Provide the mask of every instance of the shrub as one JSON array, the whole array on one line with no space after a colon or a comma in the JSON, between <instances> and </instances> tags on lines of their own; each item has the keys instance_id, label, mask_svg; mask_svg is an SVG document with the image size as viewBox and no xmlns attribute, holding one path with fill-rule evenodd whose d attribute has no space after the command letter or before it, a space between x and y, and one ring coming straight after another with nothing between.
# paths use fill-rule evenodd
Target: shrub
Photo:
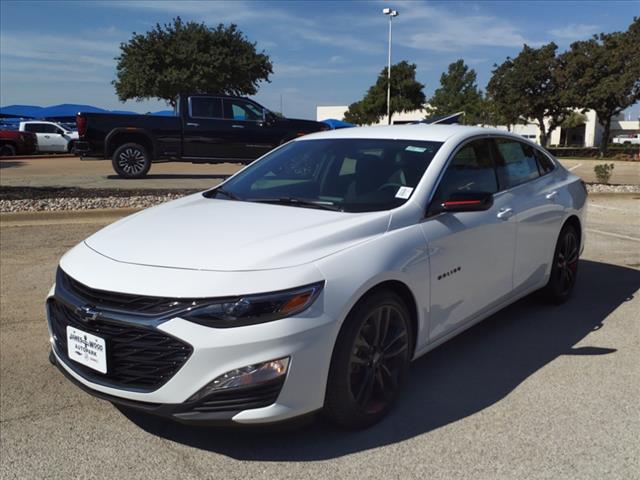
<instances>
[{"instance_id":1,"label":"shrub","mask_svg":"<svg viewBox=\"0 0 640 480\"><path fill-rule=\"evenodd\" d=\"M614 164L599 164L594 167L594 171L598 181L600 183L608 184L614 168Z\"/></svg>"}]
</instances>

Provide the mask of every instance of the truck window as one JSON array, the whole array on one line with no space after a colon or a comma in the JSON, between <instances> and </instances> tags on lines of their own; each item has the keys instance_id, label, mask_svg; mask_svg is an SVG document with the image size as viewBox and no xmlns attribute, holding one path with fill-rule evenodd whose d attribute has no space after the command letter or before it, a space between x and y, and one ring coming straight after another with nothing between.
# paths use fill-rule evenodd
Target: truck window
<instances>
[{"instance_id":1,"label":"truck window","mask_svg":"<svg viewBox=\"0 0 640 480\"><path fill-rule=\"evenodd\" d=\"M222 103L220 98L210 97L191 97L189 100L190 117L195 118L222 118Z\"/></svg>"},{"instance_id":2,"label":"truck window","mask_svg":"<svg viewBox=\"0 0 640 480\"><path fill-rule=\"evenodd\" d=\"M227 119L245 121L262 121L262 111L256 106L251 103L241 99L232 99L228 98L224 100L224 117Z\"/></svg>"}]
</instances>

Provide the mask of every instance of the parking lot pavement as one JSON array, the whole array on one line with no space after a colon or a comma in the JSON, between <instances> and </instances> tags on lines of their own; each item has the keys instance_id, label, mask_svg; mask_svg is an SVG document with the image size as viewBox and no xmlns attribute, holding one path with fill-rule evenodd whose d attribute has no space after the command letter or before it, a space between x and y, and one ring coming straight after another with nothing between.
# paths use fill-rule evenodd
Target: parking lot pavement
<instances>
[{"instance_id":1,"label":"parking lot pavement","mask_svg":"<svg viewBox=\"0 0 640 480\"><path fill-rule=\"evenodd\" d=\"M166 163L154 164L146 178L138 180L121 179L113 172L110 161L102 160L89 160L83 161L76 157L57 158L51 157L27 160L11 160L4 157L0 162L0 186L57 187L109 188L161 189L172 188L184 188L205 189L213 186L242 168L240 164L214 164ZM613 162L615 167L610 181L616 184L640 184L640 162ZM595 182L594 166L602 161L586 159L584 160L560 160L564 165L586 181Z\"/></svg>"},{"instance_id":2,"label":"parking lot pavement","mask_svg":"<svg viewBox=\"0 0 640 480\"><path fill-rule=\"evenodd\" d=\"M616 161L593 159L560 159L561 163L573 173L579 176L586 182L596 182L594 167L599 164L614 164L613 172L610 181L613 184L629 184L636 185L640 184L640 162Z\"/></svg>"},{"instance_id":3,"label":"parking lot pavement","mask_svg":"<svg viewBox=\"0 0 640 480\"><path fill-rule=\"evenodd\" d=\"M120 409L81 392L47 362L48 339L42 306L61 253L117 216L117 212L68 216L33 215L0 216L0 478L48 478L315 478L552 479L632 479L640 472L640 361L640 297L640 222L637 196L590 196L587 247L579 267L579 282L572 300L559 308L542 304L534 297L527 297L418 360L412 367L408 385L393 414L379 425L362 432L341 432L317 421L296 428L233 430L190 428Z\"/></svg>"},{"instance_id":4,"label":"parking lot pavement","mask_svg":"<svg viewBox=\"0 0 640 480\"><path fill-rule=\"evenodd\" d=\"M82 160L78 157L57 158L53 157L24 160L11 160L4 158L0 161L0 186L57 187L109 188L161 189L174 188L188 188L205 189L214 186L244 166L230 163L216 164L162 163L152 165L149 175L142 180L130 180L119 178L114 172L109 160Z\"/></svg>"}]
</instances>

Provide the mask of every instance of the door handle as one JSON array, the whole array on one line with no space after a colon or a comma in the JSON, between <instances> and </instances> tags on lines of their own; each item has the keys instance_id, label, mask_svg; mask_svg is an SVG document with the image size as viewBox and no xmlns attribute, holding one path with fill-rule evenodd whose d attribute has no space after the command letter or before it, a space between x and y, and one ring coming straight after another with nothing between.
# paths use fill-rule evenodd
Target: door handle
<instances>
[{"instance_id":1,"label":"door handle","mask_svg":"<svg viewBox=\"0 0 640 480\"><path fill-rule=\"evenodd\" d=\"M558 193L557 191L553 191L545 195L546 199L547 199L551 201L555 201L556 196L557 198Z\"/></svg>"},{"instance_id":2,"label":"door handle","mask_svg":"<svg viewBox=\"0 0 640 480\"><path fill-rule=\"evenodd\" d=\"M497 215L497 218L504 220L506 220L515 214L511 208L501 208Z\"/></svg>"},{"instance_id":3,"label":"door handle","mask_svg":"<svg viewBox=\"0 0 640 480\"><path fill-rule=\"evenodd\" d=\"M233 128L245 128L244 125L233 124L232 127Z\"/></svg>"},{"instance_id":4,"label":"door handle","mask_svg":"<svg viewBox=\"0 0 640 480\"><path fill-rule=\"evenodd\" d=\"M195 123L190 122L186 123L187 126L194 127L199 127L200 125L199 123Z\"/></svg>"},{"instance_id":5,"label":"door handle","mask_svg":"<svg viewBox=\"0 0 640 480\"><path fill-rule=\"evenodd\" d=\"M44 139L45 138L49 139L51 137L48 135L44 135Z\"/></svg>"}]
</instances>

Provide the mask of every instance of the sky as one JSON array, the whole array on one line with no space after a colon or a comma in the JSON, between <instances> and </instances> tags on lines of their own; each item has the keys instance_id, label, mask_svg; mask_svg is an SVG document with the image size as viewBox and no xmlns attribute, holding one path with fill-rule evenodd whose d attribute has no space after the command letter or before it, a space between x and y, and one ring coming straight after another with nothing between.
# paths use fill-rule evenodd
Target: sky
<instances>
[{"instance_id":1,"label":"sky","mask_svg":"<svg viewBox=\"0 0 640 480\"><path fill-rule=\"evenodd\" d=\"M347 105L360 99L387 63L388 19L381 11L385 6L400 12L393 22L392 63L404 60L417 64L417 79L424 84L427 99L438 86L440 76L449 64L461 58L478 73L478 86L484 91L494 65L518 54L524 43L535 47L554 40L563 52L574 41L588 38L594 33L626 30L635 15L640 17L640 0L623 2L601 1L542 2L538 1L366 1L299 1L295 2L219 1L28 1L0 0L0 105L22 104L46 106L63 103L89 104L110 109L130 110L142 113L168 108L162 100L119 102L112 85L120 43L128 40L133 32L144 33L158 23L168 23L176 16L210 25L235 23L243 33L273 60L274 70L270 83L262 83L254 99L277 112L282 104L285 116L315 119L316 105ZM640 115L640 105L636 104L627 111L634 119Z\"/></svg>"}]
</instances>

